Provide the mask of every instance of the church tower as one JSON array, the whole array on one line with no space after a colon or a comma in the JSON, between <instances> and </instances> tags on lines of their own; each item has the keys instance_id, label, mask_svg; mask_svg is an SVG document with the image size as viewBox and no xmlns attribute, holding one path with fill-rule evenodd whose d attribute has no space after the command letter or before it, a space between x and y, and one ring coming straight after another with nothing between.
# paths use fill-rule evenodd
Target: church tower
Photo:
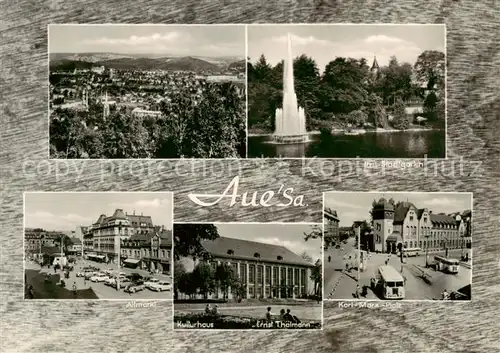
<instances>
[{"instance_id":1,"label":"church tower","mask_svg":"<svg viewBox=\"0 0 500 353\"><path fill-rule=\"evenodd\" d=\"M107 92L105 93L105 97L103 105L103 119L105 119L109 116L110 112L110 108L109 108Z\"/></svg>"},{"instance_id":2,"label":"church tower","mask_svg":"<svg viewBox=\"0 0 500 353\"><path fill-rule=\"evenodd\" d=\"M387 239L393 232L393 228L394 216L395 212L394 205L382 197L378 202L374 203L372 211L373 221L373 228L375 251L386 252L387 250Z\"/></svg>"},{"instance_id":3,"label":"church tower","mask_svg":"<svg viewBox=\"0 0 500 353\"><path fill-rule=\"evenodd\" d=\"M378 76L379 72L380 72L380 68L378 63L376 59L376 57L374 54L374 59L370 70L372 74L374 77Z\"/></svg>"}]
</instances>

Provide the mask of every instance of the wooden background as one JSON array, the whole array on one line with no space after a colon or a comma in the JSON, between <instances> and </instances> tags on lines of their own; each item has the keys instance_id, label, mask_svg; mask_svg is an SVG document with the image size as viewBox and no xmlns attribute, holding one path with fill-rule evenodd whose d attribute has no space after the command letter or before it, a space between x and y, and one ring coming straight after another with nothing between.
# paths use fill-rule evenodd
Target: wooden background
<instances>
[{"instance_id":1,"label":"wooden background","mask_svg":"<svg viewBox=\"0 0 500 353\"><path fill-rule=\"evenodd\" d=\"M376 1L306 0L256 1L216 0L159 1L33 0L2 0L0 4L1 60L0 74L1 116L0 141L1 221L1 347L3 352L126 352L397 352L498 352L500 304L499 218L500 184L499 154L500 108L499 88L500 72L500 4L497 0ZM363 170L344 172L340 161L334 162L335 172L325 166L327 174L303 172L302 161L192 161L145 163L85 161L65 162L47 162L47 23L108 23L112 22L149 23L337 22L447 23L448 32L448 160L429 164L430 169L417 168L405 171L392 170L384 174ZM172 332L170 302L157 303L155 308L126 308L126 303L114 301L84 302L22 301L22 232L23 214L22 193L29 190L176 191L175 216L179 221L321 221L321 193L328 190L474 191L474 256L473 301L469 303L407 303L399 310L339 309L337 303L324 304L325 330L316 332ZM186 197L189 192L220 193L235 175L240 175L242 192L277 190L282 183L303 195L308 207L279 209L227 207L227 203L208 209L197 208ZM312 163L319 171L321 161ZM242 169L235 173L234 164Z\"/></svg>"}]
</instances>

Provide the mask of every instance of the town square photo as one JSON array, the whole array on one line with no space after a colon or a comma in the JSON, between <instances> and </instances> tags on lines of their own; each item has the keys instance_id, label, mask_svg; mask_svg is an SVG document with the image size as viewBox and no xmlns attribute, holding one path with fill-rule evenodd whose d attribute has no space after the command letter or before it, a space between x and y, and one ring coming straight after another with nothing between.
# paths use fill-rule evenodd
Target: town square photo
<instances>
[{"instance_id":1,"label":"town square photo","mask_svg":"<svg viewBox=\"0 0 500 353\"><path fill-rule=\"evenodd\" d=\"M53 159L116 159L142 158L146 159L197 158L233 158L246 157L246 106L245 27L241 25L132 25L109 24L103 25L57 25L48 27L49 69L49 156Z\"/></svg>"},{"instance_id":2,"label":"town square photo","mask_svg":"<svg viewBox=\"0 0 500 353\"><path fill-rule=\"evenodd\" d=\"M321 225L305 224L259 224L255 223L179 224L175 223L174 228L174 329L322 329L322 232Z\"/></svg>"},{"instance_id":3,"label":"town square photo","mask_svg":"<svg viewBox=\"0 0 500 353\"><path fill-rule=\"evenodd\" d=\"M248 133L248 157L389 158L446 158L446 30L444 25L362 24L327 24L257 25L247 27Z\"/></svg>"},{"instance_id":4,"label":"town square photo","mask_svg":"<svg viewBox=\"0 0 500 353\"><path fill-rule=\"evenodd\" d=\"M25 299L172 299L172 232L173 198L170 192L25 192L24 197L24 255L25 277Z\"/></svg>"},{"instance_id":5,"label":"town square photo","mask_svg":"<svg viewBox=\"0 0 500 353\"><path fill-rule=\"evenodd\" d=\"M386 300L395 299L418 300L470 300L472 280L472 220L473 206L472 193L406 192L326 192L324 196L324 218L325 226L324 243L329 245L325 253L325 296L361 299Z\"/></svg>"}]
</instances>

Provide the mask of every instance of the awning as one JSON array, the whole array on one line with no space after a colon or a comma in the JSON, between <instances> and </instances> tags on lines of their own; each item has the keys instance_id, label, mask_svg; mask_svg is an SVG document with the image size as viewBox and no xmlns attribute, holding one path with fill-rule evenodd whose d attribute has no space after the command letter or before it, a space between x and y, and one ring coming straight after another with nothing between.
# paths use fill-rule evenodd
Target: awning
<instances>
[{"instance_id":1,"label":"awning","mask_svg":"<svg viewBox=\"0 0 500 353\"><path fill-rule=\"evenodd\" d=\"M386 240L388 242L397 242L399 238L398 236L393 234L393 235L388 236Z\"/></svg>"},{"instance_id":2,"label":"awning","mask_svg":"<svg viewBox=\"0 0 500 353\"><path fill-rule=\"evenodd\" d=\"M138 264L140 261L141 260L133 259L125 259L124 261L125 263Z\"/></svg>"}]
</instances>

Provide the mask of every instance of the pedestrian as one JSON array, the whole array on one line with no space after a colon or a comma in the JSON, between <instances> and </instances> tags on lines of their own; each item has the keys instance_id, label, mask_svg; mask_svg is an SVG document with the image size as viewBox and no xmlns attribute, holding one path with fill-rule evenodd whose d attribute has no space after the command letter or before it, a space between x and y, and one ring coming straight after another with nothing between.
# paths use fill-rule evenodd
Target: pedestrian
<instances>
[{"instance_id":1,"label":"pedestrian","mask_svg":"<svg viewBox=\"0 0 500 353\"><path fill-rule=\"evenodd\" d=\"M444 291L442 293L442 300L449 300L449 295L446 289L444 289Z\"/></svg>"},{"instance_id":2,"label":"pedestrian","mask_svg":"<svg viewBox=\"0 0 500 353\"><path fill-rule=\"evenodd\" d=\"M75 298L77 295L77 289L76 282L74 282L72 288L73 286L73 291Z\"/></svg>"},{"instance_id":3,"label":"pedestrian","mask_svg":"<svg viewBox=\"0 0 500 353\"><path fill-rule=\"evenodd\" d=\"M358 283L356 286L355 296L358 300L359 299L360 289L360 287Z\"/></svg>"},{"instance_id":4,"label":"pedestrian","mask_svg":"<svg viewBox=\"0 0 500 353\"><path fill-rule=\"evenodd\" d=\"M388 265L389 259L386 259L385 264L386 265Z\"/></svg>"},{"instance_id":5,"label":"pedestrian","mask_svg":"<svg viewBox=\"0 0 500 353\"><path fill-rule=\"evenodd\" d=\"M266 318L266 319L268 322L272 321L272 318L271 307L267 307Z\"/></svg>"},{"instance_id":6,"label":"pedestrian","mask_svg":"<svg viewBox=\"0 0 500 353\"><path fill-rule=\"evenodd\" d=\"M215 304L212 310L212 314L215 315L217 315L218 311L217 308L219 307L216 305Z\"/></svg>"},{"instance_id":7,"label":"pedestrian","mask_svg":"<svg viewBox=\"0 0 500 353\"><path fill-rule=\"evenodd\" d=\"M84 282L84 287L86 287L86 280L85 273L83 278Z\"/></svg>"},{"instance_id":8,"label":"pedestrian","mask_svg":"<svg viewBox=\"0 0 500 353\"><path fill-rule=\"evenodd\" d=\"M331 262L331 256L328 256L328 262Z\"/></svg>"},{"instance_id":9,"label":"pedestrian","mask_svg":"<svg viewBox=\"0 0 500 353\"><path fill-rule=\"evenodd\" d=\"M211 312L211 309L210 304L207 304L205 309L205 313L208 314L212 313Z\"/></svg>"}]
</instances>

